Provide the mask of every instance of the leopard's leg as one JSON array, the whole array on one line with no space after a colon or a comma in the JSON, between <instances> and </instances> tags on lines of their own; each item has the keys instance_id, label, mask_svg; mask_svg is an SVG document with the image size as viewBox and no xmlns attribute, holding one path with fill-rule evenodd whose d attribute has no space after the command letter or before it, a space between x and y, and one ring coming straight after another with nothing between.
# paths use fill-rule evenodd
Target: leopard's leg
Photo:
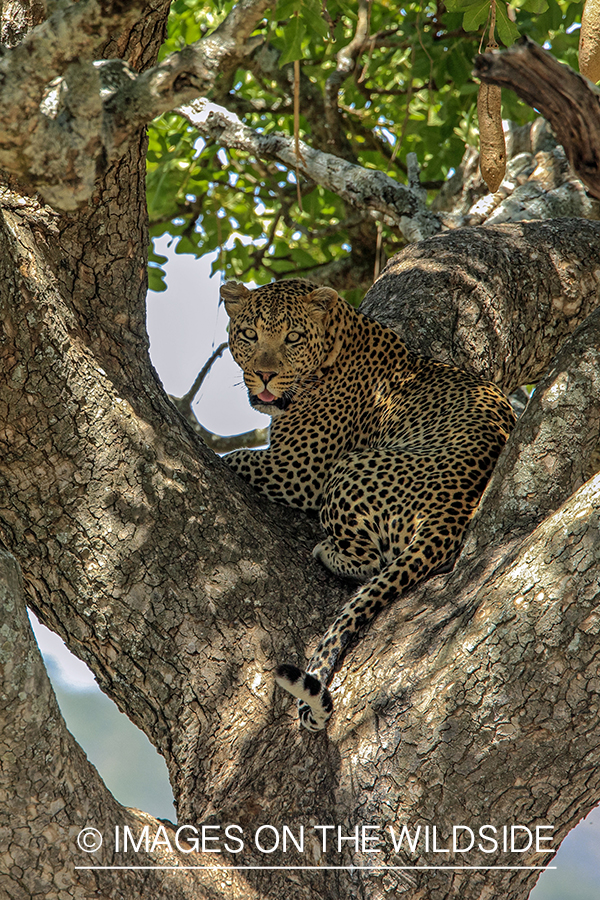
<instances>
[{"instance_id":1,"label":"leopard's leg","mask_svg":"<svg viewBox=\"0 0 600 900\"><path fill-rule=\"evenodd\" d=\"M408 548L395 559L370 582L362 587L346 605L322 638L305 671L291 665L279 666L276 675L277 683L298 698L299 717L303 725L310 731L316 731L325 727L333 709L331 696L327 687L347 648L359 631L401 594L454 558L458 550L462 534L450 538L445 534L440 534L438 520L427 517L419 526Z\"/></svg>"},{"instance_id":2,"label":"leopard's leg","mask_svg":"<svg viewBox=\"0 0 600 900\"><path fill-rule=\"evenodd\" d=\"M413 508L419 480L425 485L426 480L416 472L419 460L397 449L369 449L349 453L339 459L333 466L324 487L320 516L327 537L313 549L313 556L335 574L360 581L368 581L390 563L413 538L420 509ZM436 490L440 489L440 475L436 472ZM417 507L425 505L417 502Z\"/></svg>"},{"instance_id":3,"label":"leopard's leg","mask_svg":"<svg viewBox=\"0 0 600 900\"><path fill-rule=\"evenodd\" d=\"M383 564L381 556L373 546L366 540L363 549L363 554L359 562L355 557L349 559L346 553L338 549L338 545L333 539L328 537L314 547L312 556L316 559L334 574L360 582L366 582L381 570Z\"/></svg>"},{"instance_id":4,"label":"leopard's leg","mask_svg":"<svg viewBox=\"0 0 600 900\"><path fill-rule=\"evenodd\" d=\"M320 506L324 474L312 465L310 455L306 450L292 454L283 447L276 446L263 449L240 449L224 455L223 459L245 480L271 500L306 510L317 510Z\"/></svg>"}]
</instances>

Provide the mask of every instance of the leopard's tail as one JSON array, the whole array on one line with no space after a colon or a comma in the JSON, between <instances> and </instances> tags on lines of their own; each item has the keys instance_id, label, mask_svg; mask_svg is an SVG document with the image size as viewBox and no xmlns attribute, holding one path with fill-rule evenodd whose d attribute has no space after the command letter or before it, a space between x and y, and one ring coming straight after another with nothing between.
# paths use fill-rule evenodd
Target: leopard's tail
<instances>
[{"instance_id":1,"label":"leopard's tail","mask_svg":"<svg viewBox=\"0 0 600 900\"><path fill-rule=\"evenodd\" d=\"M325 728L333 710L333 703L330 693L325 684L321 683L318 678L291 664L283 664L276 669L275 679L278 685L293 695L298 698L298 711L301 723L310 731L317 731Z\"/></svg>"},{"instance_id":2,"label":"leopard's tail","mask_svg":"<svg viewBox=\"0 0 600 900\"><path fill-rule=\"evenodd\" d=\"M337 666L341 661L345 652L358 633L387 603L367 597L370 585L366 585L344 607L341 613L322 638L305 671L291 664L279 665L274 676L277 684L298 699L298 712L301 723L311 732L325 728L333 710L333 704L330 692L327 687ZM389 593L397 596L396 590Z\"/></svg>"},{"instance_id":3,"label":"leopard's tail","mask_svg":"<svg viewBox=\"0 0 600 900\"><path fill-rule=\"evenodd\" d=\"M459 538L449 541L447 546L437 546L432 542L429 528L422 528L407 550L395 559L351 598L322 638L305 671L288 664L279 666L276 672L276 682L298 699L298 711L302 723L310 732L325 728L333 710L332 698L327 686L346 651L362 629L372 621L379 612L406 591L428 576L438 572L449 570L459 548Z\"/></svg>"},{"instance_id":4,"label":"leopard's tail","mask_svg":"<svg viewBox=\"0 0 600 900\"><path fill-rule=\"evenodd\" d=\"M277 668L275 677L276 683L298 699L298 711L301 723L310 731L317 731L325 728L333 710L333 702L327 687L338 663L340 663L345 652L358 633L399 592L387 585L387 598L381 599L381 592L374 588L372 582L363 587L344 607L341 613L322 638L305 671L293 665L285 664Z\"/></svg>"}]
</instances>

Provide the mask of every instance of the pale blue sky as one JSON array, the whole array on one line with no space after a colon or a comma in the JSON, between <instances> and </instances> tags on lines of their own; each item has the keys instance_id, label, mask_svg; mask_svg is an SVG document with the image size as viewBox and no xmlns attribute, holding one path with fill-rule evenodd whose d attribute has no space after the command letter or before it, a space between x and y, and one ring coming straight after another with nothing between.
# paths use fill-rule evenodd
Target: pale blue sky
<instances>
[{"instance_id":1,"label":"pale blue sky","mask_svg":"<svg viewBox=\"0 0 600 900\"><path fill-rule=\"evenodd\" d=\"M219 275L210 278L211 261L206 258L198 260L186 255L177 256L167 247L168 239L163 238L155 243L157 251L169 257L167 268L167 291L160 293L149 292L147 304L148 328L151 344L149 353L168 393L178 396L184 395L191 386L197 374L219 344L227 339L226 327L228 319L223 306L219 306ZM194 404L194 411L203 425L213 432L225 435L242 432L269 424L269 417L256 412L249 405L239 370L227 349L222 357L215 363Z\"/></svg>"}]
</instances>

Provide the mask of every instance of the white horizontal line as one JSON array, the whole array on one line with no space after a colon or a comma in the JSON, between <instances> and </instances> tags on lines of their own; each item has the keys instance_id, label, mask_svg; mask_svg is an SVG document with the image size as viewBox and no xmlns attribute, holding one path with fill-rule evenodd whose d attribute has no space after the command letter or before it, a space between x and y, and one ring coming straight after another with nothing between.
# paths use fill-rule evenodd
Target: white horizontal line
<instances>
[{"instance_id":1,"label":"white horizontal line","mask_svg":"<svg viewBox=\"0 0 600 900\"><path fill-rule=\"evenodd\" d=\"M377 865L367 866L353 865L337 866L333 865L329 866L254 866L250 865L244 866L128 866L115 865L111 866L91 865L89 866L74 866L78 870L206 870L229 871L256 870L312 870L316 871L329 870L447 870L537 870L556 869L556 866L431 866L427 865L417 866L395 866Z\"/></svg>"}]
</instances>

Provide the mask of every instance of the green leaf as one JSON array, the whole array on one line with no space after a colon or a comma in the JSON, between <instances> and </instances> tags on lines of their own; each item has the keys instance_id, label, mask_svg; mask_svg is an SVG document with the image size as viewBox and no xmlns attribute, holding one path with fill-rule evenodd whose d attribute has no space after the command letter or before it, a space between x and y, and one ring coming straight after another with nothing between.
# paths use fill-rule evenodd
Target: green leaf
<instances>
[{"instance_id":1,"label":"green leaf","mask_svg":"<svg viewBox=\"0 0 600 900\"><path fill-rule=\"evenodd\" d=\"M547 0L510 0L509 5L516 9L529 11L535 15L539 15L547 11L549 7Z\"/></svg>"},{"instance_id":2,"label":"green leaf","mask_svg":"<svg viewBox=\"0 0 600 900\"><path fill-rule=\"evenodd\" d=\"M196 255L198 250L197 240L196 242L187 236L182 236L177 243L175 249L175 253L178 255L188 253Z\"/></svg>"},{"instance_id":3,"label":"green leaf","mask_svg":"<svg viewBox=\"0 0 600 900\"><path fill-rule=\"evenodd\" d=\"M231 277L265 283L276 273L309 275L314 266L348 259L361 265L362 231L348 224L348 212L339 197L317 185L303 185L303 211L299 211L287 168L271 161L258 161L243 151L221 146L217 141L198 144L198 133L180 116L167 112L148 127L147 190L151 235L173 235L179 253L207 254L219 250L216 267ZM450 169L459 167L465 143L476 144L475 98L479 86L471 79L474 29L483 29L491 0L446 0L443 18L436 16L436 4L382 2L370 4L371 32L385 37L360 56L361 79L346 78L340 98L340 126L358 164L403 179L402 168L407 151L415 151L422 166L422 181L431 183L445 177ZM303 74L311 83L311 101L302 108L302 130L316 149L327 150L317 120L327 79L336 66L336 54L352 40L356 29L358 0L279 0L256 25L254 36L279 52L283 65L302 58ZM263 135L293 132L293 83L260 62L250 67L241 62L231 84L231 102L245 125ZM571 64L576 60L578 31L566 32L581 16L581 4L563 0L509 0L516 9L520 30L542 45L548 40L556 57ZM173 0L169 21L169 38L161 50L161 58L197 38L212 35L235 5L236 0ZM508 90L503 97L503 115L522 125L536 114ZM519 34L507 14L504 0L498 0L496 39L508 45ZM383 242L389 257L404 245L397 232L383 223ZM161 256L151 259L151 285L160 288L164 285ZM395 166L389 163L390 134L404 139ZM335 29L331 35L322 14L324 1ZM269 242L271 250L262 257L254 251ZM466 37L459 33L462 25L470 30ZM274 61L274 54L267 53L266 62Z\"/></svg>"},{"instance_id":4,"label":"green leaf","mask_svg":"<svg viewBox=\"0 0 600 900\"><path fill-rule=\"evenodd\" d=\"M496 26L499 38L505 46L509 46L520 37L520 33L517 27L508 17L506 5L502 2L498 2L496 8Z\"/></svg>"},{"instance_id":5,"label":"green leaf","mask_svg":"<svg viewBox=\"0 0 600 900\"><path fill-rule=\"evenodd\" d=\"M487 19L489 14L490 4L489 0L480 0L470 5L463 18L463 28L467 31L476 31Z\"/></svg>"},{"instance_id":6,"label":"green leaf","mask_svg":"<svg viewBox=\"0 0 600 900\"><path fill-rule=\"evenodd\" d=\"M302 58L302 41L306 32L306 25L304 21L297 16L293 17L289 24L284 30L284 34L286 47L279 60L280 67L288 63Z\"/></svg>"},{"instance_id":7,"label":"green leaf","mask_svg":"<svg viewBox=\"0 0 600 900\"><path fill-rule=\"evenodd\" d=\"M292 18L296 12L299 12L302 6L301 0L279 0L275 10L275 18L279 21Z\"/></svg>"},{"instance_id":8,"label":"green leaf","mask_svg":"<svg viewBox=\"0 0 600 900\"><path fill-rule=\"evenodd\" d=\"M309 0L305 0L302 6L302 10L300 14L308 26L308 31L322 39L327 39L329 36L329 29L321 14L320 5Z\"/></svg>"},{"instance_id":9,"label":"green leaf","mask_svg":"<svg viewBox=\"0 0 600 900\"><path fill-rule=\"evenodd\" d=\"M459 50L455 50L449 54L446 66L448 73L451 77L456 85L460 86L471 79L472 63L472 58L467 58L464 53Z\"/></svg>"},{"instance_id":10,"label":"green leaf","mask_svg":"<svg viewBox=\"0 0 600 900\"><path fill-rule=\"evenodd\" d=\"M154 246L153 242L151 242L149 247L148 254L148 262L156 264L158 267L162 267L168 260L167 256L157 253Z\"/></svg>"},{"instance_id":11,"label":"green leaf","mask_svg":"<svg viewBox=\"0 0 600 900\"><path fill-rule=\"evenodd\" d=\"M167 286L165 279L166 275L165 271L161 268L153 265L148 265L148 289L157 292L162 292L166 290Z\"/></svg>"},{"instance_id":12,"label":"green leaf","mask_svg":"<svg viewBox=\"0 0 600 900\"><path fill-rule=\"evenodd\" d=\"M470 6L479 5L479 0L446 0L445 5L449 12L458 12L467 10ZM489 0L486 0L488 6L489 8Z\"/></svg>"},{"instance_id":13,"label":"green leaf","mask_svg":"<svg viewBox=\"0 0 600 900\"><path fill-rule=\"evenodd\" d=\"M313 255L300 247L292 248L291 255L293 260L299 267L312 267L316 263Z\"/></svg>"},{"instance_id":14,"label":"green leaf","mask_svg":"<svg viewBox=\"0 0 600 900\"><path fill-rule=\"evenodd\" d=\"M273 259L269 261L269 268L273 271L282 274L288 273L294 271L290 266L289 262L286 261Z\"/></svg>"}]
</instances>

